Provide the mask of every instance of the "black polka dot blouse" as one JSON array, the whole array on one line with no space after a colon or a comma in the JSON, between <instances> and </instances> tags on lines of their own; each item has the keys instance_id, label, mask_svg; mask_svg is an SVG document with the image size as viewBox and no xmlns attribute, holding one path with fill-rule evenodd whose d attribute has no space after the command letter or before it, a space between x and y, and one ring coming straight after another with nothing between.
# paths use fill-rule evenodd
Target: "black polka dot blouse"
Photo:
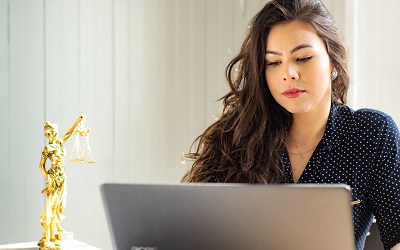
<instances>
[{"instance_id":1,"label":"black polka dot blouse","mask_svg":"<svg viewBox=\"0 0 400 250\"><path fill-rule=\"evenodd\" d=\"M333 102L325 134L315 150L300 178L298 183L341 183L348 184L352 189L353 201L360 200L359 204L353 206L353 220L356 246L357 250L363 249L366 237L371 225L374 216L378 225L382 241L386 250L400 242L400 137L399 130L392 118L386 114L372 109L362 109L355 111L346 106ZM293 183L290 161L287 152L283 152L282 160L289 183Z\"/></svg>"}]
</instances>

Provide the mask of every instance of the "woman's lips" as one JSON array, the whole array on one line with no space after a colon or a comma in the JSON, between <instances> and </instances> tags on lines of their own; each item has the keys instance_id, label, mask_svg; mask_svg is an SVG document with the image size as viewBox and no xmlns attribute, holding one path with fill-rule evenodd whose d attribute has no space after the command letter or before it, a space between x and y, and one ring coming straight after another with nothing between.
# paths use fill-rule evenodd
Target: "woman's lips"
<instances>
[{"instance_id":1,"label":"woman's lips","mask_svg":"<svg viewBox=\"0 0 400 250\"><path fill-rule=\"evenodd\" d=\"M285 97L290 98L295 98L299 96L305 92L305 90L295 89L291 89L284 91L283 94Z\"/></svg>"}]
</instances>

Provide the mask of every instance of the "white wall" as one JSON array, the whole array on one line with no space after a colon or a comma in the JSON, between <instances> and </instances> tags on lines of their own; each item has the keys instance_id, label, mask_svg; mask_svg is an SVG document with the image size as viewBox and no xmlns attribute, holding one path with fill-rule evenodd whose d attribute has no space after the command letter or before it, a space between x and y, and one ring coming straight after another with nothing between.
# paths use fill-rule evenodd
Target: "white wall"
<instances>
[{"instance_id":1,"label":"white wall","mask_svg":"<svg viewBox=\"0 0 400 250\"><path fill-rule=\"evenodd\" d=\"M42 132L46 119L58 124L60 134L64 134L81 113L88 116L87 124L91 129L90 139L96 165L83 165L67 162L68 188L67 216L61 225L67 230L73 231L75 238L103 249L112 249L98 186L104 182L155 183L177 183L188 167L179 163L182 152L187 152L192 141L221 111L221 103L214 102L226 92L224 69L239 47L249 20L262 5L263 0L4 0L0 0L0 226L0 244L39 240L42 232L38 218L44 206L44 198L40 193L44 186L44 180L38 168L41 154L46 142ZM391 27L399 27L395 12L400 6L397 0L324 0L343 32L349 48L352 79L350 103L353 107L370 107L382 109L400 120L397 110L397 95L399 88L396 80L397 60L400 52L395 45L400 33ZM74 137L66 143L67 150L71 151Z\"/></svg>"},{"instance_id":2,"label":"white wall","mask_svg":"<svg viewBox=\"0 0 400 250\"><path fill-rule=\"evenodd\" d=\"M355 61L353 66L355 87L353 98L356 107L370 107L381 110L393 116L397 123L400 124L400 117L399 108L400 101L399 97L400 87L398 78L400 51L398 48L398 42L400 38L400 30L398 29L400 22L398 10L400 6L400 2L395 0L358 0L353 3L354 27L357 27L354 32L353 55Z\"/></svg>"}]
</instances>

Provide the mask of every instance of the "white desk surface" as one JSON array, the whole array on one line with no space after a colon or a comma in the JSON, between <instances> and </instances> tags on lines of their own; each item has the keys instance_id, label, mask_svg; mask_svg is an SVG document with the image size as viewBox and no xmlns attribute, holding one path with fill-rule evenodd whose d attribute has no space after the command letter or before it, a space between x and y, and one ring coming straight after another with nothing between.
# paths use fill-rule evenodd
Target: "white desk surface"
<instances>
[{"instance_id":1,"label":"white desk surface","mask_svg":"<svg viewBox=\"0 0 400 250\"><path fill-rule=\"evenodd\" d=\"M0 245L0 250L37 250L40 248L37 246L37 242L26 242L24 243L18 243L14 244ZM88 245L82 242L75 240L65 240L63 243L63 249L68 250L78 249L79 250L100 250L100 249Z\"/></svg>"}]
</instances>

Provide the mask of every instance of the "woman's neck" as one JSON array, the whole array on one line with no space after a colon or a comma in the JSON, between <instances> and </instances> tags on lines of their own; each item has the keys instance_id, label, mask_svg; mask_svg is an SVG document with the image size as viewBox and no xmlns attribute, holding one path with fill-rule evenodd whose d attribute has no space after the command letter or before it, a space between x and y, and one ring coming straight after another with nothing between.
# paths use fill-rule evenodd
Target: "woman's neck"
<instances>
[{"instance_id":1,"label":"woman's neck","mask_svg":"<svg viewBox=\"0 0 400 250\"><path fill-rule=\"evenodd\" d=\"M324 105L326 106L316 110L301 114L293 114L293 123L287 139L286 141L287 147L289 151L306 151L316 147L322 138L326 128L329 116L330 110L330 105Z\"/></svg>"}]
</instances>

